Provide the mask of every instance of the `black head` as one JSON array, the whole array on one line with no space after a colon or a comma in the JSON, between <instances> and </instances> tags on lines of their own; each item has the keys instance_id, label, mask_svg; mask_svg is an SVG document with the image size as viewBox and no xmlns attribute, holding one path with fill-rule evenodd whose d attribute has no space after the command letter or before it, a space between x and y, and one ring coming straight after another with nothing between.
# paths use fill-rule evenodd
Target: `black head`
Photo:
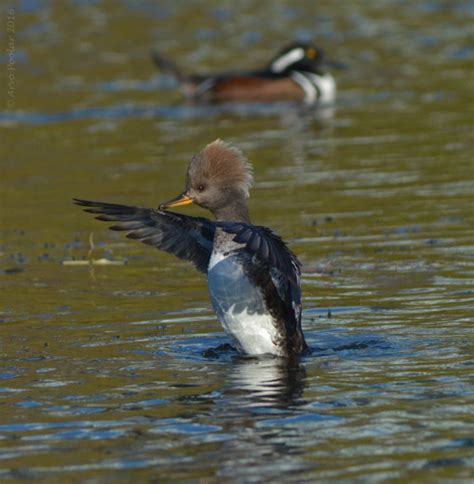
<instances>
[{"instance_id":1,"label":"black head","mask_svg":"<svg viewBox=\"0 0 474 484\"><path fill-rule=\"evenodd\" d=\"M319 74L323 73L322 64L324 57L322 50L312 44L304 42L294 42L282 49L273 59L268 66L268 70L277 75L283 75L295 70L299 71L314 72Z\"/></svg>"}]
</instances>

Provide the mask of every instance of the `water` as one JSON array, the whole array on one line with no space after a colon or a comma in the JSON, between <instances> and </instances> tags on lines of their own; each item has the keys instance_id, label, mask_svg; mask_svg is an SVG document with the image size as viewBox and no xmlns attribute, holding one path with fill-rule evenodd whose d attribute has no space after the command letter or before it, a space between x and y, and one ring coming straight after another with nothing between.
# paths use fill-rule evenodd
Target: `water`
<instances>
[{"instance_id":1,"label":"water","mask_svg":"<svg viewBox=\"0 0 474 484\"><path fill-rule=\"evenodd\" d=\"M213 2L122 2L76 2L66 10L51 2L13 2L16 50L14 107L0 111L1 138L0 351L0 479L87 480L173 479L248 482L263 481L356 481L467 482L474 476L473 371L474 263L473 60L472 25L474 6L470 1L373 1L363 2L329 2L314 8L313 2L260 2L241 7ZM185 263L114 233L70 203L73 196L154 207L180 192L190 155L217 137L237 143L254 163L256 178L250 206L254 222L271 226L288 241L303 263L304 330L313 353L296 362L238 357L230 347L210 308L204 280ZM347 64L349 69L335 73L340 91L336 107L311 114L289 106L186 106L170 80L156 75L148 54L153 45L192 69L213 70L261 64L292 37L317 38L330 56ZM73 266L63 262L88 258L116 260L117 265ZM8 58L1 57L1 76L5 76ZM186 213L204 215L202 209L185 207Z\"/></svg>"}]
</instances>

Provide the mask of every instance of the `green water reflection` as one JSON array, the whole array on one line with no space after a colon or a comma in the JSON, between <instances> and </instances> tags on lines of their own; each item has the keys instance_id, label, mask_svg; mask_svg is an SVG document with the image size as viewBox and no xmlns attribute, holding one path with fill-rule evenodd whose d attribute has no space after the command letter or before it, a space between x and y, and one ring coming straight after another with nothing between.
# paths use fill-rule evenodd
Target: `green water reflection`
<instances>
[{"instance_id":1,"label":"green water reflection","mask_svg":"<svg viewBox=\"0 0 474 484\"><path fill-rule=\"evenodd\" d=\"M358 479L427 481L472 478L472 359L474 182L472 2L417 0L359 2L260 2L241 7L219 2L77 2L65 9L61 3L14 2L16 33L15 107L1 109L0 252L0 479L193 479L252 481ZM181 261L108 231L70 203L73 196L155 207L182 189L184 171L192 154L217 136L238 144L254 163L256 183L250 205L253 222L270 226L287 239L303 263L304 327L314 354L291 367L275 360L236 360L232 353L205 352L228 342L211 311L204 279ZM337 73L339 96L335 110L308 114L292 108L207 107L185 106L171 82L158 76L148 58L151 46L161 49L192 70L212 70L259 65L294 36L317 38L331 56L347 63L350 69ZM127 262L117 266L66 266L63 261L88 257L90 232L94 232L94 256ZM204 215L204 211L191 207L186 213ZM5 77L7 60L2 57L1 75Z\"/></svg>"}]
</instances>

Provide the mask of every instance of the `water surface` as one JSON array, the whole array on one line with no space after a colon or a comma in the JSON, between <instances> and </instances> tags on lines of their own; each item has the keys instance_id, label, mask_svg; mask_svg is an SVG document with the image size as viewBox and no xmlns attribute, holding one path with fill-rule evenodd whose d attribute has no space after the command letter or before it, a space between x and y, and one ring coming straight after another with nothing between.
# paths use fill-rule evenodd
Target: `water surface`
<instances>
[{"instance_id":1,"label":"water surface","mask_svg":"<svg viewBox=\"0 0 474 484\"><path fill-rule=\"evenodd\" d=\"M468 482L474 472L473 378L474 254L473 72L472 1L374 1L362 2L325 2L315 8L313 2L259 2L240 7L219 2L99 2L77 1L66 9L54 2L13 2L16 50L14 107L1 107L0 380L0 479L88 480L173 479L247 482L266 481L355 481ZM217 137L237 143L254 163L256 183L249 202L254 223L271 226L288 241L303 263L303 326L313 353L297 362L237 357L211 310L203 277L183 262L112 232L71 204L72 196L155 207L182 190L184 170L193 153ZM156 74L149 58L151 45L177 58L184 66L205 71L259 65L293 37L318 39L330 56L348 64L348 70L336 72L339 94L335 108L309 113L293 106L191 106L184 104L172 81ZM118 261L118 265L72 266L63 262L91 257ZM5 76L9 58L0 57L1 76ZM204 215L202 209L186 207L186 213Z\"/></svg>"}]
</instances>

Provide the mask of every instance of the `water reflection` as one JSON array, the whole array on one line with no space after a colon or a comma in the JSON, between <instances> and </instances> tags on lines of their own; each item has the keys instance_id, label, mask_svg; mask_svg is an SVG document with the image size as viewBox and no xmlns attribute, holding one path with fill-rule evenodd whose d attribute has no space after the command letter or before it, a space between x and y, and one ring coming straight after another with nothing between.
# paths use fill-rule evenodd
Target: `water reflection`
<instances>
[{"instance_id":1,"label":"water reflection","mask_svg":"<svg viewBox=\"0 0 474 484\"><path fill-rule=\"evenodd\" d=\"M290 361L274 358L239 358L229 371L226 393L232 394L233 399L237 398L237 408L254 410L260 408L287 410L291 406L298 402L304 391L306 375L305 368L296 360Z\"/></svg>"},{"instance_id":2,"label":"water reflection","mask_svg":"<svg viewBox=\"0 0 474 484\"><path fill-rule=\"evenodd\" d=\"M473 188L467 173L472 173L472 114L467 105L472 58L472 1L417 0L410 2L375 0L364 2L320 2L317 13L311 2L255 2L241 14L229 7L223 22L208 14L215 7L176 2L165 7L171 16L161 23L157 2L107 2L76 1L70 9L53 8L54 2L17 1L16 110L0 107L0 126L6 132L2 158L0 272L1 300L0 389L0 478L70 482L125 479L154 483L159 475L176 480L248 482L387 481L469 480L473 469L472 408L472 320ZM70 194L98 194L110 200L148 204L177 185L191 151L218 136L248 148L258 179L252 198L255 221L272 227L289 241L303 263L304 326L313 354L295 365L272 359L243 359L230 352L202 354L227 342L210 311L202 279L177 261L101 230L99 241L130 263L121 267L97 267L93 282L85 269L60 265L61 260L85 257L91 224L70 209ZM194 53L186 60L213 69L231 67L233 55L244 50L255 66L282 36L315 29L336 56L352 63L338 78L337 116L280 105L186 105L154 71L147 52L153 44L182 58L184 48ZM204 28L218 36L196 43ZM242 37L257 32L261 37L252 45ZM261 22L274 10L279 23ZM95 12L108 22L100 25Z\"/></svg>"},{"instance_id":3,"label":"water reflection","mask_svg":"<svg viewBox=\"0 0 474 484\"><path fill-rule=\"evenodd\" d=\"M74 109L69 111L52 112L36 111L0 111L0 126L40 125L52 123L63 123L86 120L154 119L163 120L196 120L218 116L236 116L245 118L254 117L267 117L280 116L296 121L291 125L296 127L309 120L314 120L318 123L326 123L333 119L336 109L332 106L326 106L318 109L303 107L290 102L280 102L271 104L261 103L243 103L245 102L216 104L198 103L188 101L173 105L159 105L155 103L147 105L130 103L122 103L107 107L91 107Z\"/></svg>"},{"instance_id":4,"label":"water reflection","mask_svg":"<svg viewBox=\"0 0 474 484\"><path fill-rule=\"evenodd\" d=\"M223 455L230 457L222 459L217 472L219 476L248 479L256 478L263 473L269 478L275 478L288 473L294 473L307 467L302 457L303 451L298 444L298 438L293 431L293 436L284 436L280 425L261 425L265 422L283 421L291 415L295 414L296 409L304 403L302 397L306 384L306 370L299 361L286 361L275 358L238 358L228 369L227 380L222 391L222 397L215 401L213 415L223 423L221 432L232 437L222 442Z\"/></svg>"}]
</instances>

